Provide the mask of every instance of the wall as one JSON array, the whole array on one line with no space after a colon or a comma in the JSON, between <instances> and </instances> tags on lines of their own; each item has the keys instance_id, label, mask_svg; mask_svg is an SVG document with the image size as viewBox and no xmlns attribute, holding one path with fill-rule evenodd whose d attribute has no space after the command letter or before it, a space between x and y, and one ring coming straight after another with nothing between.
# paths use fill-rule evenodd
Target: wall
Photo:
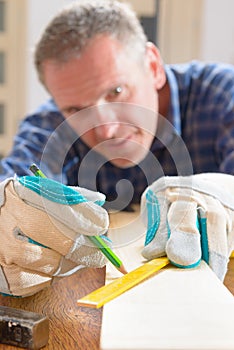
<instances>
[{"instance_id":1,"label":"wall","mask_svg":"<svg viewBox=\"0 0 234 350\"><path fill-rule=\"evenodd\" d=\"M24 113L26 95L25 82L26 67L25 62L25 48L26 26L26 13L27 5L26 0L21 0L20 2L17 0L3 0L1 3L1 19L0 42L1 65L0 90L0 157L6 154L11 147L12 143L12 137L15 133L17 129L19 119Z\"/></svg>"},{"instance_id":2,"label":"wall","mask_svg":"<svg viewBox=\"0 0 234 350\"><path fill-rule=\"evenodd\" d=\"M202 23L201 24L203 28L203 34L201 38L200 58L205 61L212 60L227 62L233 64L234 64L234 22L233 18L234 10L234 0L205 0L204 2Z\"/></svg>"},{"instance_id":3,"label":"wall","mask_svg":"<svg viewBox=\"0 0 234 350\"><path fill-rule=\"evenodd\" d=\"M28 27L29 29L27 35L27 81L28 91L26 105L26 111L29 112L33 111L36 107L48 97L48 95L44 88L38 81L35 69L33 63L33 50L34 46L38 39L41 33L49 21L54 15L57 12L64 6L70 3L75 0L49 0L45 2L36 0L28 0Z\"/></svg>"},{"instance_id":4,"label":"wall","mask_svg":"<svg viewBox=\"0 0 234 350\"><path fill-rule=\"evenodd\" d=\"M165 63L175 63L184 62L200 55L200 44L202 36L201 33L201 25L203 10L204 0L159 0L159 10L158 43L163 59Z\"/></svg>"}]
</instances>

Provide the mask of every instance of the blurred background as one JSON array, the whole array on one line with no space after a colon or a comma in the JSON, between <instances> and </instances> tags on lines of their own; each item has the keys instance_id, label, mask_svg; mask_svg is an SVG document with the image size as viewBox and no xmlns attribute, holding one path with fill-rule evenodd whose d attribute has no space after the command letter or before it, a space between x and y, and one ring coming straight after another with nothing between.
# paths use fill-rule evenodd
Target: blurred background
<instances>
[{"instance_id":1,"label":"blurred background","mask_svg":"<svg viewBox=\"0 0 234 350\"><path fill-rule=\"evenodd\" d=\"M61 7L76 0L51 0L47 1L29 0L0 0L0 157L6 154L12 145L12 140L21 119L27 114L33 111L48 95L37 79L33 64L33 49L42 31L48 22ZM137 13L146 31L148 38L156 44L160 50L165 63L173 63L184 62L194 59L206 61L219 61L234 64L234 23L233 19L234 9L234 0L128 0Z\"/></svg>"}]
</instances>

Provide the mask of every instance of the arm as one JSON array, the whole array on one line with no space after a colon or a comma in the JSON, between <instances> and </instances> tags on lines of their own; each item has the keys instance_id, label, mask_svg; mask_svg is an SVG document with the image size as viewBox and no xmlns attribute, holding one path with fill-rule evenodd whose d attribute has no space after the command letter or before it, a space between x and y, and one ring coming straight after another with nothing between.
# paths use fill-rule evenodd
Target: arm
<instances>
[{"instance_id":1,"label":"arm","mask_svg":"<svg viewBox=\"0 0 234 350\"><path fill-rule=\"evenodd\" d=\"M234 174L234 98L234 66L230 65L224 65L220 64L215 67L210 74L208 87L206 91L203 91L203 94L208 96L207 103L208 104L207 111L209 111L211 122L216 123L216 130L214 133L214 149L218 166L220 172L230 174ZM205 120L208 115L204 115ZM202 101L206 102L205 97Z\"/></svg>"},{"instance_id":2,"label":"arm","mask_svg":"<svg viewBox=\"0 0 234 350\"><path fill-rule=\"evenodd\" d=\"M219 164L219 168L221 172L230 174L234 174L234 113L234 83L233 85L234 77L234 72L232 77L231 75L230 81L227 81L224 88L226 93L223 93L223 107L220 113L220 121L218 133L216 141L215 146L217 157Z\"/></svg>"},{"instance_id":3,"label":"arm","mask_svg":"<svg viewBox=\"0 0 234 350\"><path fill-rule=\"evenodd\" d=\"M30 174L29 167L34 162L40 165L46 174L53 179L60 180L62 170L62 166L59 167L59 163L66 166L66 162L65 158L67 154L67 150L73 143L69 141L74 137L70 127L64 121L62 115L48 104L44 105L33 114L24 119L20 124L18 132L14 138L14 143L11 151L8 156L2 159L0 166L0 182L9 176L13 176L15 173L20 176ZM64 172L63 177L64 182L66 183L66 175Z\"/></svg>"}]
</instances>

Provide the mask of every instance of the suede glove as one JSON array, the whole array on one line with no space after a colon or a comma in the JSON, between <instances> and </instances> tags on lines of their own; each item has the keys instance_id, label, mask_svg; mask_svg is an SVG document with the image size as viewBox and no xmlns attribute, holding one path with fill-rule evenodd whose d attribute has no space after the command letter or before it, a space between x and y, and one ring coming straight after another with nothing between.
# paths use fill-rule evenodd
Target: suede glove
<instances>
[{"instance_id":1,"label":"suede glove","mask_svg":"<svg viewBox=\"0 0 234 350\"><path fill-rule=\"evenodd\" d=\"M82 267L103 267L106 261L102 253L88 239L87 235L103 235L107 230L109 225L108 212L100 206L105 202L105 195L77 187L68 187L52 180L31 176L19 177L9 178L0 184L0 292L7 295L22 296L31 295L50 285L55 275L61 277L72 273Z\"/></svg>"},{"instance_id":2,"label":"suede glove","mask_svg":"<svg viewBox=\"0 0 234 350\"><path fill-rule=\"evenodd\" d=\"M230 255L234 247L234 176L217 173L207 173L191 176L163 177L156 181L145 190L141 199L141 213L143 220L147 227L145 245L142 254L146 259L150 259L166 255L174 265L185 268L195 267L200 264L201 259L205 260L218 277L222 282L225 276Z\"/></svg>"}]
</instances>

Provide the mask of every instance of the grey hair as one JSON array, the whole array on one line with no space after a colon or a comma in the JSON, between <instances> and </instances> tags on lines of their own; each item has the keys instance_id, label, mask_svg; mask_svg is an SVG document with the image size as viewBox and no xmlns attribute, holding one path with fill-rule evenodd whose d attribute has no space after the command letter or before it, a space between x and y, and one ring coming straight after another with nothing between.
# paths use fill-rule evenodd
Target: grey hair
<instances>
[{"instance_id":1,"label":"grey hair","mask_svg":"<svg viewBox=\"0 0 234 350\"><path fill-rule=\"evenodd\" d=\"M53 18L48 24L35 48L34 61L38 74L40 80L43 82L43 62L47 60L53 60L60 63L67 62L70 58L79 56L89 41L99 34L106 34L111 36L118 40L127 47L138 47L134 55L144 55L147 39L143 29L135 13L128 4L120 2L116 0L78 0L66 7Z\"/></svg>"}]
</instances>

